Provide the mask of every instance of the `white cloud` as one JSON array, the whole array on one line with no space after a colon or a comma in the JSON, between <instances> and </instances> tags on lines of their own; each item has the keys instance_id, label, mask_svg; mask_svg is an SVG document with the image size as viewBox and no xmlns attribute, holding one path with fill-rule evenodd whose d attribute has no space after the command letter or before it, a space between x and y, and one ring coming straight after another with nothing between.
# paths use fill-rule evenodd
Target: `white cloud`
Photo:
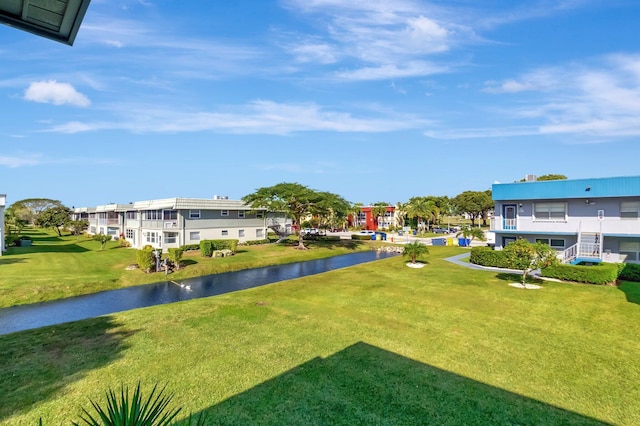
<instances>
[{"instance_id":1,"label":"white cloud","mask_svg":"<svg viewBox=\"0 0 640 426\"><path fill-rule=\"evenodd\" d=\"M478 138L523 136L540 134L570 136L580 139L585 143L601 142L609 138L613 140L623 137L636 137L640 136L640 60L640 55L616 55L594 58L590 62L569 64L563 67L541 68L518 77L500 82L490 81L485 83L485 92L510 95L525 91L532 92L526 97L514 97L516 103L502 108L500 112L507 120L526 120L527 124L521 127L504 127L431 131L424 134L429 137L449 139L458 138Z\"/></svg>"},{"instance_id":2,"label":"white cloud","mask_svg":"<svg viewBox=\"0 0 640 426\"><path fill-rule=\"evenodd\" d=\"M409 115L404 115L367 108L360 112L361 117L357 117L353 113L328 109L313 103L288 104L262 100L257 100L245 105L220 107L220 111L179 112L176 108L165 109L147 105L119 105L113 107L114 111L127 111L120 120L96 122L70 122L50 127L47 131L63 133L75 133L100 130L119 129L139 133L147 132L154 133L174 133L208 131L239 134L277 134L282 135L310 131L378 133L404 129L423 127L429 121Z\"/></svg>"},{"instance_id":3,"label":"white cloud","mask_svg":"<svg viewBox=\"0 0 640 426\"><path fill-rule=\"evenodd\" d=\"M361 81L387 79L401 78L431 75L446 72L447 68L424 62L411 62L399 66L395 64L387 64L375 67L364 67L353 70L336 72L334 76L340 79L346 80Z\"/></svg>"},{"instance_id":4,"label":"white cloud","mask_svg":"<svg viewBox=\"0 0 640 426\"><path fill-rule=\"evenodd\" d=\"M65 83L60 83L55 80L32 82L25 91L24 98L25 100L43 103L50 103L56 105L61 105L68 104L81 107L86 107L91 104L90 100L83 94L77 91L71 84Z\"/></svg>"},{"instance_id":5,"label":"white cloud","mask_svg":"<svg viewBox=\"0 0 640 426\"><path fill-rule=\"evenodd\" d=\"M5 166L11 168L15 168L25 166L30 166L37 165L41 163L40 156L32 154L27 154L20 156L6 156L0 155L0 166Z\"/></svg>"},{"instance_id":6,"label":"white cloud","mask_svg":"<svg viewBox=\"0 0 640 426\"><path fill-rule=\"evenodd\" d=\"M472 28L444 19L444 10L432 4L406 0L387 1L373 0L368 1L354 0L348 2L332 0L289 0L286 4L291 9L308 17L326 22L318 35L314 36L313 41L296 41L304 36L297 34L284 34L283 37L295 39L293 43L281 43L299 60L325 64L341 61L352 70L333 72L334 78L350 80L376 80L431 75L435 68L439 71L448 70L450 66L433 64L436 59L426 58L446 51L461 43L475 38ZM310 55L309 51L317 51L317 56Z\"/></svg>"}]
</instances>

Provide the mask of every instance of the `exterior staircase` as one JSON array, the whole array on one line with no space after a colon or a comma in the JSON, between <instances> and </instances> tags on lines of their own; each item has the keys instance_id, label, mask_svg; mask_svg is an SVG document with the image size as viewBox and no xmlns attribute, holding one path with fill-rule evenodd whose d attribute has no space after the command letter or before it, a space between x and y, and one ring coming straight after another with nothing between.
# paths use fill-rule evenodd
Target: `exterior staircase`
<instances>
[{"instance_id":1,"label":"exterior staircase","mask_svg":"<svg viewBox=\"0 0 640 426\"><path fill-rule=\"evenodd\" d=\"M600 233L596 232L582 232L578 234L578 243L564 250L562 257L563 263L577 264L583 262L588 262L597 263L602 262L602 238Z\"/></svg>"}]
</instances>

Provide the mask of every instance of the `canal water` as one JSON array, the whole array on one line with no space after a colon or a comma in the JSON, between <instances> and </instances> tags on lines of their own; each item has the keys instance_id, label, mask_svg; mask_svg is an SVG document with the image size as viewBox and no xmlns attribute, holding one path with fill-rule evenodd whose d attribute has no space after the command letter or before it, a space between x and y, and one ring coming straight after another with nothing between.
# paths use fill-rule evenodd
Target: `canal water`
<instances>
[{"instance_id":1,"label":"canal water","mask_svg":"<svg viewBox=\"0 0 640 426\"><path fill-rule=\"evenodd\" d=\"M237 271L187 279L178 281L169 281L132 287L73 297L54 301L23 305L0 309L0 334L4 334L85 319L118 312L139 308L217 295L325 272L389 257L396 255L382 252L368 251L303 262Z\"/></svg>"}]
</instances>

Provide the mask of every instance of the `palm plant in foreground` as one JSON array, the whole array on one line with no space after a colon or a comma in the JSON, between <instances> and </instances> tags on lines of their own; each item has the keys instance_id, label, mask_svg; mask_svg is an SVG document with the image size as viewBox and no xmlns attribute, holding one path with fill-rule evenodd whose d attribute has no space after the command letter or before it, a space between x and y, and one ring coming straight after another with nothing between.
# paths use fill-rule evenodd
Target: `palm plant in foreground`
<instances>
[{"instance_id":1,"label":"palm plant in foreground","mask_svg":"<svg viewBox=\"0 0 640 426\"><path fill-rule=\"evenodd\" d=\"M139 381L131 398L128 387L122 386L119 395L111 388L106 393L106 407L90 399L91 404L96 412L93 416L85 407L81 416L82 424L93 426L165 426L170 425L182 408L169 408L173 395L164 393L166 386L157 392L157 383L153 388L148 398L143 400ZM80 423L72 422L76 426Z\"/></svg>"},{"instance_id":2,"label":"palm plant in foreground","mask_svg":"<svg viewBox=\"0 0 640 426\"><path fill-rule=\"evenodd\" d=\"M411 259L411 263L414 264L416 263L416 259L421 256L429 253L428 247L420 242L416 240L417 241L405 244L403 252L403 256L409 256Z\"/></svg>"}]
</instances>

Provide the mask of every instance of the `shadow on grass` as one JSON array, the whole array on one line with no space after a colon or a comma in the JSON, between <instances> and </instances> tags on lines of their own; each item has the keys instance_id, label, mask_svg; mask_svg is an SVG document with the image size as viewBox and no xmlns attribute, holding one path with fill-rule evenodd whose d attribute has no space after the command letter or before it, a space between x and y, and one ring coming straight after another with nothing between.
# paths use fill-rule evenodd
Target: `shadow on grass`
<instances>
[{"instance_id":1,"label":"shadow on grass","mask_svg":"<svg viewBox=\"0 0 640 426\"><path fill-rule=\"evenodd\" d=\"M263 425L304 424L400 424L407 425L430 424L473 425L496 424L525 424L530 425L549 424L598 425L607 424L597 420L430 366L367 344L359 342L327 358L315 358L268 381L204 410L210 424L259 424Z\"/></svg>"},{"instance_id":2,"label":"shadow on grass","mask_svg":"<svg viewBox=\"0 0 640 426\"><path fill-rule=\"evenodd\" d=\"M18 255L36 253L81 253L91 251L91 250L77 244L43 244L38 242L34 242L34 245L27 247L12 247L8 248L6 255Z\"/></svg>"},{"instance_id":3,"label":"shadow on grass","mask_svg":"<svg viewBox=\"0 0 640 426\"><path fill-rule=\"evenodd\" d=\"M496 273L496 278L503 281L521 283L522 281L522 274L506 273ZM528 275L526 279L526 283L532 283L539 284L545 282L540 279L530 275Z\"/></svg>"},{"instance_id":4,"label":"shadow on grass","mask_svg":"<svg viewBox=\"0 0 640 426\"><path fill-rule=\"evenodd\" d=\"M9 416L32 410L35 405L49 399L69 384L82 378L84 373L108 364L119 358L127 346L126 339L136 332L118 330L119 325L110 317L106 316L92 319L0 336L0 393L2 400L0 407L0 423Z\"/></svg>"},{"instance_id":5,"label":"shadow on grass","mask_svg":"<svg viewBox=\"0 0 640 426\"><path fill-rule=\"evenodd\" d=\"M22 258L10 258L12 257L7 258L7 257L3 255L4 256L0 258L0 265L5 265L9 264L22 263L26 262L26 259Z\"/></svg>"},{"instance_id":6,"label":"shadow on grass","mask_svg":"<svg viewBox=\"0 0 640 426\"><path fill-rule=\"evenodd\" d=\"M626 299L630 303L640 304L640 283L636 282L625 281L621 281L618 287L618 289L625 293Z\"/></svg>"}]
</instances>

